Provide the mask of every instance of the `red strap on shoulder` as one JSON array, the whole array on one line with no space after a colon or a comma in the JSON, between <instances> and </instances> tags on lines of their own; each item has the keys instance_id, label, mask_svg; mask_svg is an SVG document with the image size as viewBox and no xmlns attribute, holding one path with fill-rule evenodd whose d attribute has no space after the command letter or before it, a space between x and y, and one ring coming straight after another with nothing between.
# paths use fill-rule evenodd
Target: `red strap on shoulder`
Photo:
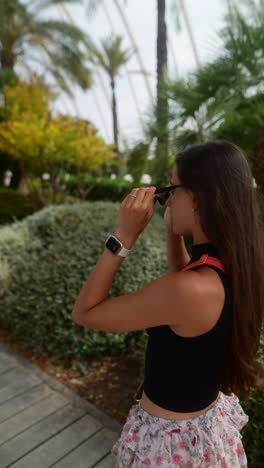
<instances>
[{"instance_id":1,"label":"red strap on shoulder","mask_svg":"<svg viewBox=\"0 0 264 468\"><path fill-rule=\"evenodd\" d=\"M203 254L200 259L194 262L193 262L182 269L181 271L184 271L196 266L205 265L211 265L216 267L220 269L224 272L225 272L225 269L223 264L221 260L217 259L214 257L209 256L208 254Z\"/></svg>"}]
</instances>

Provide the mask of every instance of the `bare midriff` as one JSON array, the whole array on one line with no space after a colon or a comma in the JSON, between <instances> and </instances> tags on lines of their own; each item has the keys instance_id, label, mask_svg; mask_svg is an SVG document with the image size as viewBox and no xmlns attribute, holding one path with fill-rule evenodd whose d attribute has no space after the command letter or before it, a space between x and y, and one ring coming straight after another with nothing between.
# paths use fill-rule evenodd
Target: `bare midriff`
<instances>
[{"instance_id":1,"label":"bare midriff","mask_svg":"<svg viewBox=\"0 0 264 468\"><path fill-rule=\"evenodd\" d=\"M201 410L194 412L176 412L165 409L157 405L149 399L143 390L141 399L139 401L141 406L144 410L152 415L160 418L169 419L178 419L182 420L196 417L203 413L207 411L215 405L220 395L220 391L215 401L205 408Z\"/></svg>"}]
</instances>

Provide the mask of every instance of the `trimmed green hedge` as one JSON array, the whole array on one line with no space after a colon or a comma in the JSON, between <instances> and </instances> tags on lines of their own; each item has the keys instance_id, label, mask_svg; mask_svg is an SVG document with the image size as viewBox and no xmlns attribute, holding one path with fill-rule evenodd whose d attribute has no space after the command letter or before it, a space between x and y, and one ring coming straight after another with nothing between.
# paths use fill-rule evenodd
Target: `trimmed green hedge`
<instances>
[{"instance_id":1,"label":"trimmed green hedge","mask_svg":"<svg viewBox=\"0 0 264 468\"><path fill-rule=\"evenodd\" d=\"M73 204L47 207L22 221L0 228L0 298L1 302L0 315L0 322L3 327L10 328L22 342L37 352L47 351L57 358L67 357L80 361L88 354L127 350L143 332L124 333L119 334L86 329L74 323L71 318L72 307L81 288L103 251L106 236L114 231L118 221L119 204L108 202L82 202ZM130 255L122 264L116 275L109 296L125 294L138 289L147 283L168 271L165 251L166 233L164 221L156 213L150 223L137 241Z\"/></svg>"}]
</instances>

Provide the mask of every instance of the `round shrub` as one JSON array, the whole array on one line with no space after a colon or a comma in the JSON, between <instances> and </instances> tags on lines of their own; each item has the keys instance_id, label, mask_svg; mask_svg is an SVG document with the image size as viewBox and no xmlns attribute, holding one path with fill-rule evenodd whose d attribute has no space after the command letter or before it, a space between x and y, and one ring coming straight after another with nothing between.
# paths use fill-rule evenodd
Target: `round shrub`
<instances>
[{"instance_id":1,"label":"round shrub","mask_svg":"<svg viewBox=\"0 0 264 468\"><path fill-rule=\"evenodd\" d=\"M116 333L105 332L84 328L72 321L71 316L73 306L80 290L103 251L107 235L113 233L118 221L119 203L107 202L85 202L46 207L23 220L0 228L0 323L3 327L11 329L22 342L37 352L46 351L57 358L66 357L82 360L89 354L126 350L134 344L144 332ZM132 292L167 272L166 245L166 231L163 219L155 213L152 220L138 239L129 257L123 261L115 277L109 295L112 297Z\"/></svg>"}]
</instances>

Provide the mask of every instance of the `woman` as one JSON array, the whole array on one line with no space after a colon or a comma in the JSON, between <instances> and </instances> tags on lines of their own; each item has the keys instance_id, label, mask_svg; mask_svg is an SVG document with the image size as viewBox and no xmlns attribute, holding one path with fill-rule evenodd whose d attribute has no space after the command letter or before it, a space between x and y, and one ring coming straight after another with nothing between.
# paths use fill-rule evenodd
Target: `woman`
<instances>
[{"instance_id":1,"label":"woman","mask_svg":"<svg viewBox=\"0 0 264 468\"><path fill-rule=\"evenodd\" d=\"M256 359L263 316L264 288L262 276L264 260L257 200L253 180L247 160L238 147L226 141L211 141L204 144L192 146L177 156L173 181L174 188L166 202L167 248L170 273L154 281L135 293L110 299L106 298L116 271L120 260L105 252L76 301L74 320L84 326L109 331L131 331L145 328L149 336L146 351L144 385L140 401L132 406L120 436L111 449L119 468L167 467L247 467L247 458L242 442L241 430L248 421L236 393L247 396L251 387L255 386L262 373ZM152 216L155 192L148 189L134 189L121 205L116 235L129 250ZM185 248L184 235L191 235L193 239L191 258ZM103 291L91 298L92 291L100 284ZM163 204L167 195L156 192Z\"/></svg>"}]
</instances>

